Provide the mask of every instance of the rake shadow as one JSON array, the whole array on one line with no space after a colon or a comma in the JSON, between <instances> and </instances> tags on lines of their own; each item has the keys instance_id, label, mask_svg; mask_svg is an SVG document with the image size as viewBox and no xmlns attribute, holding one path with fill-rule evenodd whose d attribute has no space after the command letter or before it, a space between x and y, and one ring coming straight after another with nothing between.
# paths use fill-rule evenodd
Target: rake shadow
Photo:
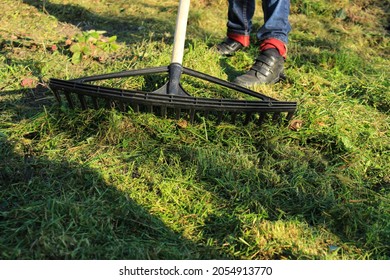
<instances>
[{"instance_id":1,"label":"rake shadow","mask_svg":"<svg viewBox=\"0 0 390 280\"><path fill-rule=\"evenodd\" d=\"M22 135L20 141L9 140L5 134L0 134L0 206L0 230L3 236L0 242L1 253L0 259L198 259L206 257L213 258L229 258L229 256L220 254L209 247L196 244L184 238L181 234L170 229L158 218L152 215L125 194L106 182L97 171L66 159L55 161L41 155L35 150L33 145L21 144L40 140L40 132L30 132ZM29 121L42 111L42 105L25 96L18 100L0 102L1 108L12 111L21 106L25 114L16 111L13 121L16 125L22 119ZM7 97L23 94L26 90L2 92L0 96ZM46 99L44 104L49 105Z\"/></svg>"},{"instance_id":2,"label":"rake shadow","mask_svg":"<svg viewBox=\"0 0 390 280\"><path fill-rule=\"evenodd\" d=\"M175 19L176 15L172 13L172 18L168 18L164 20L156 19L152 17L143 17L131 16L115 17L107 15L98 14L90 11L79 5L67 4L57 4L46 1L45 7L45 11L49 14L55 17L62 23L68 23L78 27L82 30L89 30L94 29L107 31L108 35L117 35L119 42L123 42L127 44L139 42L148 35L152 29L154 34L153 40L159 40L164 39L163 33L168 32L173 32L175 24ZM35 7L43 12L43 8L40 1L27 0L23 0L23 2ZM158 6L149 6L155 9L164 12L171 9L175 10L178 8L165 5Z\"/></svg>"}]
</instances>

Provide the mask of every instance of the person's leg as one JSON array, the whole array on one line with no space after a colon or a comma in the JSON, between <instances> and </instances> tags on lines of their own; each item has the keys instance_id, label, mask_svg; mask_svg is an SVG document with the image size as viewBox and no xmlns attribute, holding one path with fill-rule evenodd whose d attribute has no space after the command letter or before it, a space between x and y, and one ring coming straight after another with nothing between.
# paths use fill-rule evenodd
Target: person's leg
<instances>
[{"instance_id":1,"label":"person's leg","mask_svg":"<svg viewBox=\"0 0 390 280\"><path fill-rule=\"evenodd\" d=\"M286 46L288 42L288 35L291 29L291 26L288 19L290 11L290 0L263 0L262 5L264 17L264 22L263 26L259 29L257 33L257 37L260 43L260 50L262 51L273 47L277 49L284 58L286 57Z\"/></svg>"},{"instance_id":2,"label":"person's leg","mask_svg":"<svg viewBox=\"0 0 390 280\"><path fill-rule=\"evenodd\" d=\"M287 53L288 32L289 34L291 27L288 18L290 10L290 0L263 0L262 4L264 16L264 25L258 30L257 37L260 42L260 53L251 69L247 73L236 78L234 82L242 86L252 86L257 84L270 83L275 83L280 80L284 70L284 63Z\"/></svg>"},{"instance_id":3,"label":"person's leg","mask_svg":"<svg viewBox=\"0 0 390 280\"><path fill-rule=\"evenodd\" d=\"M255 0L229 0L228 18L227 29L227 36L232 39L238 41L245 46L249 46L249 40L250 34L252 27L252 20L255 10Z\"/></svg>"},{"instance_id":4,"label":"person's leg","mask_svg":"<svg viewBox=\"0 0 390 280\"><path fill-rule=\"evenodd\" d=\"M258 30L257 37L260 42L266 39L270 38L274 38L279 40L287 44L288 40L288 35L291 29L291 26L288 19L290 11L290 0L263 0L262 5L264 17L264 23L262 27Z\"/></svg>"},{"instance_id":5,"label":"person's leg","mask_svg":"<svg viewBox=\"0 0 390 280\"><path fill-rule=\"evenodd\" d=\"M234 53L238 50L243 48L249 46L250 42L250 34L252 27L252 18L254 14L255 8L255 0L229 0L228 12L227 33L227 39L221 43L217 45L217 49L220 54L226 55L230 55Z\"/></svg>"}]
</instances>

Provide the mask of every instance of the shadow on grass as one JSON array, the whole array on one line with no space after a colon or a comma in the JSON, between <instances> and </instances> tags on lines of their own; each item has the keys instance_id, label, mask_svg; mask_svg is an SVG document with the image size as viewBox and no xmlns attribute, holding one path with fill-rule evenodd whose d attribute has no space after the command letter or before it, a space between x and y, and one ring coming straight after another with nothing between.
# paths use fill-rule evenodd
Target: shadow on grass
<instances>
[{"instance_id":1,"label":"shadow on grass","mask_svg":"<svg viewBox=\"0 0 390 280\"><path fill-rule=\"evenodd\" d=\"M358 99L361 103L372 107L381 112L385 114L390 114L390 98L387 90L389 82L385 80L381 84L379 81L376 83L370 83L370 81L364 81L360 80L359 82L355 82L354 84L346 85L340 90L343 92L349 97Z\"/></svg>"},{"instance_id":2,"label":"shadow on grass","mask_svg":"<svg viewBox=\"0 0 390 280\"><path fill-rule=\"evenodd\" d=\"M129 43L139 42L153 30L154 40L162 40L164 32L173 32L175 24L176 13L172 14L172 17L164 20L158 19L152 17L132 16L115 17L108 15L94 13L81 6L72 4L59 4L46 1L45 8L44 8L47 13L55 17L62 23L68 23L78 27L83 30L89 30L94 29L107 31L109 35L118 35L118 41ZM24 3L31 5L43 12L43 9L41 1L28 0L23 0ZM171 9L176 11L177 7L173 7L165 5L153 6L151 8L164 12ZM148 5L144 3L143 5Z\"/></svg>"},{"instance_id":3,"label":"shadow on grass","mask_svg":"<svg viewBox=\"0 0 390 280\"><path fill-rule=\"evenodd\" d=\"M0 201L0 230L3 236L0 243L1 253L0 259L179 259L198 259L206 255L212 258L221 257L209 248L194 244L168 228L158 219L113 186L107 184L98 172L73 162L68 162L66 158L61 161L54 161L40 155L29 142L39 140L39 133L26 133L17 141L9 141L5 134L0 134ZM36 108L30 108L29 112L37 112Z\"/></svg>"},{"instance_id":4,"label":"shadow on grass","mask_svg":"<svg viewBox=\"0 0 390 280\"><path fill-rule=\"evenodd\" d=\"M33 144L40 140L41 134L35 131L27 131L18 136L12 136L12 140L8 139L6 132L7 125L3 122L0 126L5 133L0 132L0 231L2 235L0 243L0 259L180 259L229 258L207 246L195 244L167 227L163 222L135 202L127 195L108 183L97 171L66 159L54 160L42 155ZM51 101L33 98L26 94L27 90L0 92L0 109L14 113L10 120L15 126L22 120L31 123L37 115L42 113L42 105L50 105Z\"/></svg>"}]
</instances>

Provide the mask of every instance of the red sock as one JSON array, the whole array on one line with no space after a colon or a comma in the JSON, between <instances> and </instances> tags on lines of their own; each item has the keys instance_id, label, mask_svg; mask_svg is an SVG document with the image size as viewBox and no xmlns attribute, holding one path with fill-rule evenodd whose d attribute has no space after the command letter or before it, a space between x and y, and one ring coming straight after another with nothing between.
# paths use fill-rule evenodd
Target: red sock
<instances>
[{"instance_id":1,"label":"red sock","mask_svg":"<svg viewBox=\"0 0 390 280\"><path fill-rule=\"evenodd\" d=\"M232 39L240 43L245 47L248 47L250 44L250 37L249 35L245 35L233 33L229 33L227 36L231 39Z\"/></svg>"},{"instance_id":2,"label":"red sock","mask_svg":"<svg viewBox=\"0 0 390 280\"><path fill-rule=\"evenodd\" d=\"M278 50L281 56L286 59L287 53L287 48L285 43L277 39L273 38L268 38L270 39L266 39L260 43L260 51L264 51L268 49L274 48Z\"/></svg>"}]
</instances>

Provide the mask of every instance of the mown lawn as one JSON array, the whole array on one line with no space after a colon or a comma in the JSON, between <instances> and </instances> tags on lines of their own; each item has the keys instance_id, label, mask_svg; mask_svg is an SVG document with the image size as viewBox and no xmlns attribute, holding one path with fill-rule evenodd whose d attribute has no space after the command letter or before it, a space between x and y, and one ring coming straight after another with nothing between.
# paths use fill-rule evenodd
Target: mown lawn
<instances>
[{"instance_id":1,"label":"mown lawn","mask_svg":"<svg viewBox=\"0 0 390 280\"><path fill-rule=\"evenodd\" d=\"M252 123L246 126L225 123L217 124L206 119L192 124L151 115L107 109L79 111L57 103L47 84L50 78L68 79L123 70L169 65L178 1L135 0L131 1L57 0L44 1L20 0L2 0L0 7L0 259L390 259L390 102L388 73L390 68L389 22L389 2L373 0L292 0L291 22L292 26L286 70L287 80L272 86L259 86L254 89L277 99L298 101L298 109L290 125L266 123L260 127ZM255 44L231 58L218 57L211 48L225 36L227 1L192 0L183 65L229 81L250 67L257 52ZM112 37L111 49L100 49L74 56L81 38L90 30L107 31L98 40L105 43ZM110 86L150 89L162 84L161 77L138 77L113 81ZM214 87L189 80L182 82L194 95L209 96L220 93ZM258 3L255 28L262 24L261 7Z\"/></svg>"}]
</instances>

